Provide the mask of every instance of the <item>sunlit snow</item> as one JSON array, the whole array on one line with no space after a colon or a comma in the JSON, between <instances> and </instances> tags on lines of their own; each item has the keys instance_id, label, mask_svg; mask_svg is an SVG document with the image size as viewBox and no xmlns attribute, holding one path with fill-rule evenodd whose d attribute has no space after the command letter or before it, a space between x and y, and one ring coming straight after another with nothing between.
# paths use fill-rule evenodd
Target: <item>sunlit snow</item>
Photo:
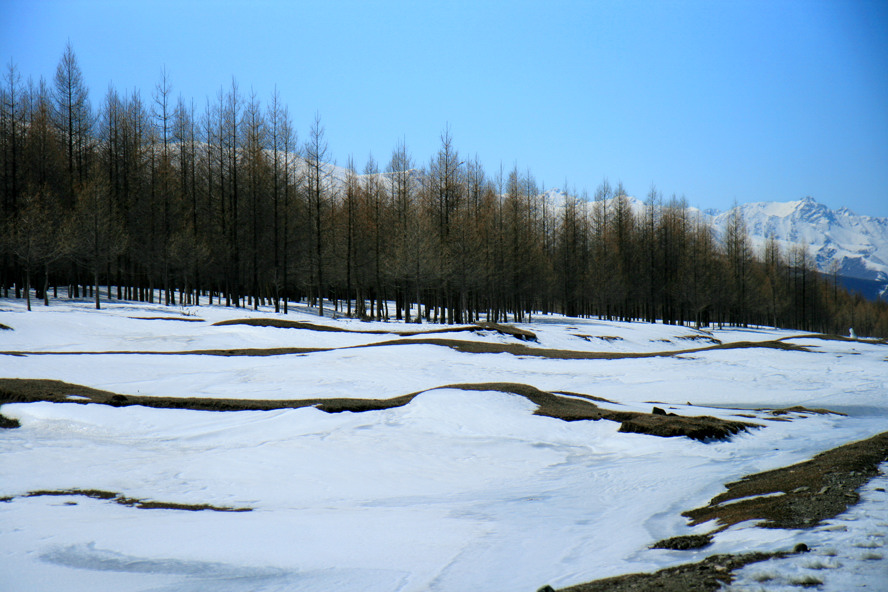
<instances>
[{"instance_id":1,"label":"sunlit snow","mask_svg":"<svg viewBox=\"0 0 888 592\"><path fill-rule=\"evenodd\" d=\"M11 590L227 591L436 590L533 591L546 584L556 587L698 560L715 553L789 549L805 541L812 554L744 568L736 590L778 589L813 571L828 591L884 582L886 549L885 476L872 481L862 492L863 502L829 524L809 531L766 530L743 523L715 536L714 545L699 551L649 550L649 545L668 536L712 531L712 524L690 528L680 512L706 504L727 483L745 475L798 462L824 450L888 430L888 346L820 339L794 339L812 352L749 348L698 352L672 357L612 360L556 360L501 354L470 354L431 344L341 349L310 354L255 357L120 354L0 356L0 377L50 378L129 395L285 399L342 397L385 398L426 390L406 406L373 412L328 414L312 407L271 411L217 412L49 403L7 404L0 411L22 427L0 431L0 497L14 498L0 505L0 587ZM394 336L211 324L224 319L275 316L273 312L199 306L188 310L108 303L103 311L90 310L88 303L59 303L27 314L20 302L1 302L0 350L53 352L178 351L225 348L311 347L335 348L384 342ZM469 382L512 382L606 398L602 406L648 412L654 404L684 415L710 415L737 420L738 408L821 407L849 415L794 415L791 422L752 421L766 426L717 443L618 432L619 424L607 420L570 422L533 415L535 405L519 395L438 387ZM538 347L609 352L666 352L705 346L707 341L766 341L799 333L761 328L697 331L692 328L542 316L520 326L539 335ZM32 490L107 490L135 498L254 509L243 513L135 508L81 496L20 497ZM300 309L285 318L359 329L405 329L403 324L320 319ZM514 337L488 332L435 335L457 339L517 343ZM204 322L149 321L130 317L177 316L183 312Z\"/></svg>"}]
</instances>

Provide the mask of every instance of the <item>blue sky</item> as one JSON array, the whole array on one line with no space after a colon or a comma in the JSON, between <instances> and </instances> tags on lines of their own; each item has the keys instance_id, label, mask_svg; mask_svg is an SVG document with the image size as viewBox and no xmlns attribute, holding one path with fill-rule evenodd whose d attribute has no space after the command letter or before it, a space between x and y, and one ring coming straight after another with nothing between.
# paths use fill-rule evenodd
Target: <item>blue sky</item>
<instances>
[{"instance_id":1,"label":"blue sky","mask_svg":"<svg viewBox=\"0 0 888 592\"><path fill-rule=\"evenodd\" d=\"M165 66L175 91L201 107L235 78L244 94L254 92L265 102L277 86L303 140L319 112L333 158L342 165L351 154L361 168L370 154L384 164L402 137L418 163L426 163L439 147L441 131L448 125L462 157L478 157L492 176L502 167L529 169L542 185L593 191L603 178L623 182L629 193L643 198L653 182L664 195L685 195L692 206L726 209L735 201L792 201L808 195L832 207L847 206L861 214L888 216L888 1L812 1L488 2L314 2L0 0L0 57L5 67L12 59L24 77L51 79L68 39L72 42L96 107L111 83L120 91L137 88L148 100Z\"/></svg>"}]
</instances>

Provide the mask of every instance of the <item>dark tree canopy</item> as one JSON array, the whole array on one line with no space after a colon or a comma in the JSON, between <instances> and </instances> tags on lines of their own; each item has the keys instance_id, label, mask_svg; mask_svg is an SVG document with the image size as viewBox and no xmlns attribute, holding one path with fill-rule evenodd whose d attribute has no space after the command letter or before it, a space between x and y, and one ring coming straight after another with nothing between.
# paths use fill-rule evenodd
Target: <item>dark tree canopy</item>
<instances>
[{"instance_id":1,"label":"dark tree canopy","mask_svg":"<svg viewBox=\"0 0 888 592\"><path fill-rule=\"evenodd\" d=\"M315 115L301 144L290 115L275 89L266 101L254 92L245 97L235 80L203 102L174 95L174 78L164 69L147 101L138 90L120 93L111 86L95 111L71 44L64 50L51 84L23 80L13 63L7 67L0 88L0 296L29 298L32 291L47 304L60 285L70 297L92 296L100 306L99 286L106 287L105 298L164 302L169 305L223 304L238 306L272 305L286 313L294 302L358 317L460 323L479 321L525 321L540 313L694 324L770 325L826 332L888 336L888 305L846 293L833 274L819 274L803 245L784 252L770 239L761 253L754 253L739 213L732 219L722 240L675 195L667 199L652 185L643 204L631 199L624 185L603 180L591 198L571 191L556 197L542 193L530 171L485 171L479 160L458 150L449 127L442 132L438 149L423 168L399 140L388 159L335 167L320 115Z\"/></svg>"}]
</instances>

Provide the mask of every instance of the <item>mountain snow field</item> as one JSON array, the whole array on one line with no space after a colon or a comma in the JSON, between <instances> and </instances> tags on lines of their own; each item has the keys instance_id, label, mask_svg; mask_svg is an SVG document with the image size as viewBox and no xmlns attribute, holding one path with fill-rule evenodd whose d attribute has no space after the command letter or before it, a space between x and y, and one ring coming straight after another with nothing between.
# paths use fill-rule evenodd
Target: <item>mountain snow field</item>
<instances>
[{"instance_id":1,"label":"mountain snow field","mask_svg":"<svg viewBox=\"0 0 888 592\"><path fill-rule=\"evenodd\" d=\"M407 336L384 332L448 329L442 326L320 318L299 306L290 314L206 306L187 309L113 302L96 312L88 302L63 301L25 313L23 302L3 300L0 309L0 378L57 380L129 396L281 400L346 398L386 399L419 392L408 404L374 411L328 413L312 406L264 411L202 411L91 404L38 402L3 404L0 413L22 425L0 431L0 590L232 591L534 591L547 584L559 588L606 577L697 561L717 553L788 550L803 541L812 552L750 565L739 571L731 590L799 590L806 578L819 578L819 590L884 589L888 578L888 467L860 490L861 502L830 521L806 530L764 529L745 521L715 535L713 545L696 551L651 550L651 544L669 537L713 531L712 522L690 527L681 512L700 507L742 476L801 462L823 451L888 431L888 345L873 342L827 340L790 331L761 328L711 329L541 316L516 327L535 333L535 344L492 328ZM459 384L516 383L546 391L600 396L599 408L650 413L653 406L684 416L704 415L761 425L723 441L618 432L620 423L606 419L571 421L533 414L538 406L524 396L500 390L465 390ZM470 354L424 338L610 354L616 359L553 359L512 351ZM284 319L344 329L335 331L212 323L241 318ZM227 356L187 352L306 347L310 352ZM791 350L760 347L705 349L715 344L776 341L804 347ZM792 412L776 417L767 411L797 406L845 413ZM154 509L114 502L123 498L168 504ZM198 512L174 508L175 504L206 507ZM663 353L653 357L619 357L631 353ZM77 492L110 492L114 500Z\"/></svg>"}]
</instances>

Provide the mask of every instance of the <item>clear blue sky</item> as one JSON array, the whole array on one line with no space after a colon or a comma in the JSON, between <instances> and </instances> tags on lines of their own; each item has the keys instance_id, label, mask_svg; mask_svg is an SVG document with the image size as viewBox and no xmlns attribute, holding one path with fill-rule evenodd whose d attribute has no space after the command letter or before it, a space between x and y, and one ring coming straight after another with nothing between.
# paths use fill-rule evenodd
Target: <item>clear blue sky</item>
<instances>
[{"instance_id":1,"label":"clear blue sky","mask_svg":"<svg viewBox=\"0 0 888 592\"><path fill-rule=\"evenodd\" d=\"M692 206L726 209L734 202L796 200L808 195L832 207L847 206L861 214L888 216L888 1L706 1L390 2L258 1L0 0L0 58L5 66L12 59L24 77L51 79L68 39L72 43L96 107L111 83L120 91L137 87L148 100L165 66L175 91L201 106L235 77L245 95L252 90L265 102L276 85L304 140L316 112L320 113L332 156L342 165L351 154L361 168L370 153L383 164L402 137L416 160L424 164L437 150L442 129L448 124L462 157L479 157L489 174L516 164L550 187L568 186L591 193L604 177L624 183L629 193L643 198L653 182L665 195L684 194Z\"/></svg>"}]
</instances>

